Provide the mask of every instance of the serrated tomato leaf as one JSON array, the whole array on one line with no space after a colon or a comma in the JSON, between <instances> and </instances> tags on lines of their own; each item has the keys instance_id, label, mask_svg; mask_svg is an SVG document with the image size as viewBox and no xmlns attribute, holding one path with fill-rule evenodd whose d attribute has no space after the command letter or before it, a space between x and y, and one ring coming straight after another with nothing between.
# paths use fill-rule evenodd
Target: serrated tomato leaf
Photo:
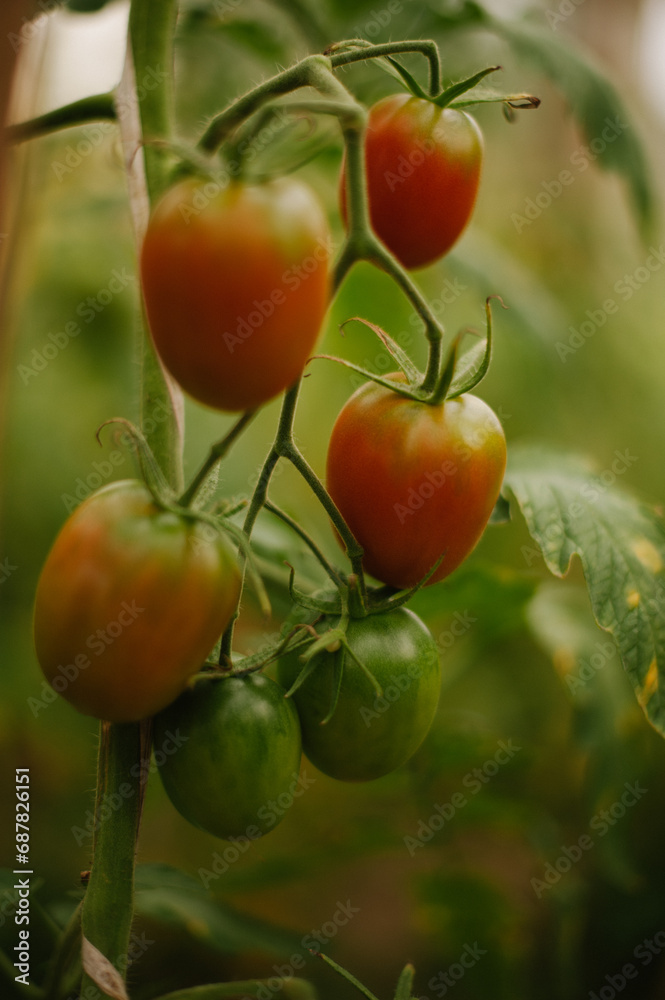
<instances>
[{"instance_id":1,"label":"serrated tomato leaf","mask_svg":"<svg viewBox=\"0 0 665 1000\"><path fill-rule=\"evenodd\" d=\"M595 619L614 639L639 703L651 724L661 735L665 735L665 526L659 514L615 484L630 463L630 455L617 453L610 467L596 475L582 459L529 448L514 448L510 456L504 485L518 502L530 532L551 572L561 577L567 573L574 554L580 557Z\"/></svg>"}]
</instances>

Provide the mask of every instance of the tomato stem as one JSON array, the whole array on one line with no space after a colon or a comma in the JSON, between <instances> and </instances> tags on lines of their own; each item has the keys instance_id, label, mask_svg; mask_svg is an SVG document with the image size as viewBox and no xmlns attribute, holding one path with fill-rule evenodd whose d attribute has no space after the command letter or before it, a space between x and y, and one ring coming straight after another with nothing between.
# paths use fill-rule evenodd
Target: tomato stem
<instances>
[{"instance_id":1,"label":"tomato stem","mask_svg":"<svg viewBox=\"0 0 665 1000\"><path fill-rule=\"evenodd\" d=\"M348 49L343 47L351 44L348 42L340 43L330 47L326 52L334 69L354 62L412 52L422 53L429 60L429 88L431 96L437 96L441 88L441 65L439 52L436 43L431 40L408 40L372 45L360 40L352 40L362 43L362 47Z\"/></svg>"},{"instance_id":2,"label":"tomato stem","mask_svg":"<svg viewBox=\"0 0 665 1000\"><path fill-rule=\"evenodd\" d=\"M292 529L306 544L332 581L338 588L342 586L343 582L339 574L329 562L317 544L305 530L293 519L270 500L266 499L264 503L264 507L280 519Z\"/></svg>"},{"instance_id":3,"label":"tomato stem","mask_svg":"<svg viewBox=\"0 0 665 1000\"><path fill-rule=\"evenodd\" d=\"M21 142L66 128L104 120L116 120L117 116L113 92L108 92L84 98L20 123L8 126L4 131L9 142Z\"/></svg>"},{"instance_id":4,"label":"tomato stem","mask_svg":"<svg viewBox=\"0 0 665 1000\"><path fill-rule=\"evenodd\" d=\"M363 549L357 542L335 504L318 477L297 447L293 437L293 426L301 384L300 379L285 392L276 436L263 466L246 515L243 530L249 540L260 510L267 504L268 490L273 471L280 458L288 460L305 480L326 511L345 546L347 555L357 576L362 600L366 602L367 593L362 566ZM219 659L220 664L227 661L231 656L234 627L239 613L238 609L222 637ZM338 578L333 569L333 580L338 585ZM309 541L303 533L304 540Z\"/></svg>"},{"instance_id":5,"label":"tomato stem","mask_svg":"<svg viewBox=\"0 0 665 1000\"><path fill-rule=\"evenodd\" d=\"M94 860L81 915L81 925L84 948L88 941L117 972L124 982L133 911L134 864L142 801L141 776L141 725L137 723L125 724L112 724L103 723L98 769L97 799L95 809L95 829ZM105 971L98 965L86 963L84 951L84 968L81 995L97 995Z\"/></svg>"},{"instance_id":6,"label":"tomato stem","mask_svg":"<svg viewBox=\"0 0 665 1000\"><path fill-rule=\"evenodd\" d=\"M324 55L310 55L295 65L268 79L239 98L231 105L214 118L199 141L199 149L212 154L225 140L236 127L270 100L306 86L316 86L315 79L322 71L332 77L330 62Z\"/></svg>"}]
</instances>

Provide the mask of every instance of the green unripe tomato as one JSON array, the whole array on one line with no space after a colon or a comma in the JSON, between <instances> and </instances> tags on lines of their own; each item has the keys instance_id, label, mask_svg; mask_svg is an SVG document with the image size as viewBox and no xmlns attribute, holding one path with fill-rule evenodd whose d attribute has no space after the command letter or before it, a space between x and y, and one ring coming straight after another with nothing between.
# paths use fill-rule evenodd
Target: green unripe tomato
<instances>
[{"instance_id":1,"label":"green unripe tomato","mask_svg":"<svg viewBox=\"0 0 665 1000\"><path fill-rule=\"evenodd\" d=\"M222 839L244 836L254 840L274 828L283 817L297 794L301 749L300 726L295 706L284 697L284 690L274 681L262 675L252 674L244 677L206 678L199 680L154 720L154 744L156 751L177 733L179 746L158 769L166 792L177 811L192 824Z\"/></svg>"},{"instance_id":2,"label":"green unripe tomato","mask_svg":"<svg viewBox=\"0 0 665 1000\"><path fill-rule=\"evenodd\" d=\"M324 773L339 780L364 781L382 777L405 763L419 747L430 729L437 707L440 685L440 666L436 643L423 622L409 610L400 609L349 622L346 640L351 650L375 677L384 692L379 698L368 676L342 646L334 651L323 650L314 656L314 670L293 695L301 722L304 752L311 762ZM278 666L278 680L287 689L294 683L303 666L297 651L281 657ZM343 672L337 705L330 721L321 724L330 712L340 662ZM329 618L316 623L319 634L338 625L339 619Z\"/></svg>"}]
</instances>

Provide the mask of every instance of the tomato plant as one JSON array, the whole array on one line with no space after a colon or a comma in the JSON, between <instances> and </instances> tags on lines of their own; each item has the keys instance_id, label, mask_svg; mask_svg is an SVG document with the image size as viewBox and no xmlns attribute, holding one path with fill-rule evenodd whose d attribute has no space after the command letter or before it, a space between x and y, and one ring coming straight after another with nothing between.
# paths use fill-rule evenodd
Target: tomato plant
<instances>
[{"instance_id":1,"label":"tomato plant","mask_svg":"<svg viewBox=\"0 0 665 1000\"><path fill-rule=\"evenodd\" d=\"M284 698L284 690L274 681L262 675L250 675L243 677L201 678L154 720L154 741L156 749L167 741L168 733L177 730L184 742L160 767L162 782L173 805L192 824L222 838L242 836L254 839L274 828L300 793L298 780L301 754L301 736L297 713L292 703Z\"/></svg>"},{"instance_id":2,"label":"tomato plant","mask_svg":"<svg viewBox=\"0 0 665 1000\"><path fill-rule=\"evenodd\" d=\"M450 108L441 108L429 100L405 94L395 94L381 100L370 109L365 143L367 184L371 223L378 236L406 268L418 268L430 264L445 254L455 243L468 223L476 200L483 155L482 135L476 121L465 112ZM346 213L346 181L343 174L341 189L342 213Z\"/></svg>"},{"instance_id":3,"label":"tomato plant","mask_svg":"<svg viewBox=\"0 0 665 1000\"><path fill-rule=\"evenodd\" d=\"M37 588L34 617L34 637L39 662L48 682L82 713L119 723L142 719L165 707L182 691L189 677L198 670L231 617L239 596L240 576L234 555L220 533L213 536L197 522L159 508L144 485L137 481L121 481L103 488L82 503L63 526L44 565Z\"/></svg>"},{"instance_id":4,"label":"tomato plant","mask_svg":"<svg viewBox=\"0 0 665 1000\"><path fill-rule=\"evenodd\" d=\"M165 365L187 393L200 402L220 410L237 411L258 407L296 381L313 349L327 308L330 239L325 215L310 187L292 178L280 178L259 185L236 181L225 187L188 178L173 186L157 205L151 217L142 247L141 266L143 291L152 337Z\"/></svg>"},{"instance_id":5,"label":"tomato plant","mask_svg":"<svg viewBox=\"0 0 665 1000\"><path fill-rule=\"evenodd\" d=\"M209 881L281 820L307 782L298 776L302 750L321 771L339 781L372 781L402 766L422 746L437 711L441 680L439 653L481 622L450 656L456 700L414 764L398 809L394 783L372 793L372 815L385 847L403 842L411 858L428 849L430 876L415 903L443 953L423 956L424 968L455 969L455 933L476 935L486 957L462 988L480 997L502 982L517 995L499 960L532 920L535 903L524 890L529 871L536 901L555 884L538 878L541 812L519 813L526 834L492 852L498 868L510 860L516 916L496 896L492 871L438 870L450 838L436 836L460 808L470 807L454 836L463 852L478 839L476 825L505 798L504 829L514 832L516 777L498 772L542 732L546 713L518 715L511 699L534 672L521 654L526 630L548 651L573 694L584 684L583 755L600 749L598 773L580 784L582 758L575 752L561 802L576 785L585 830L612 801L603 774L631 778L607 814L619 818L647 792L637 769L620 774L603 757L603 716L590 693L598 670L619 651L648 720L665 733L661 678L665 536L655 515L609 487L636 458L617 454L598 481L575 464L513 448L501 511L522 509L535 547L522 546L515 567L476 565L439 588L415 592L448 576L472 552L495 506L506 468L506 443L497 415L474 394L492 355L491 294L486 300L487 336L458 359L462 333L447 338L427 283L406 272L439 260L458 240L474 209L483 157L483 138L467 107L496 102L507 112L538 105L537 98L478 86L497 65L445 84L436 40L366 41L385 28L398 35L395 5L357 24L350 39L331 41L345 5L278 4L261 27L246 13L172 0L130 0L126 68L120 84L3 131L18 142L59 128L116 121L123 154L95 175L95 185L123 162L133 169L120 183L139 241L144 314L133 358L141 358L141 403L119 394L142 421L130 434L146 483L116 483L87 500L67 522L46 561L36 595L35 642L46 680L83 712L102 717L96 801L82 827L71 827L78 846L90 835L95 856L83 899L57 940L49 970L36 940L35 995L124 996L135 906L143 919L170 923L142 973L148 980L176 935L217 951L224 975L237 950L284 947L261 919L230 927L231 909L208 893ZM533 25L492 17L478 4L424 5L422 27L449 38L449 27L483 26L557 76L569 70L568 100L585 132L595 159L633 176L633 191L647 221L648 191L635 129L613 127L624 118L622 104L593 77ZM150 747L168 797L185 819L219 838L243 838L191 878L156 864L152 894L134 868ZM311 371L304 434L296 424L301 378L331 301L343 322L351 315L374 330L401 373L384 376L370 362L333 358L372 382L353 395L336 419L328 448L327 489L316 474L337 390L318 364ZM371 912L348 901L343 920L322 920L322 936L296 936L289 966L273 966L277 979L189 986L160 971L166 996L314 996L311 988L291 975L305 964L307 941L327 944L354 912ZM44 378L40 374L84 328L65 317L63 327L42 333L16 371L34 402L38 389L99 350L101 338L83 337ZM266 916L271 903L261 864L313 871L327 846L312 842L307 801L290 847L306 867L262 844L224 886L224 896L261 885ZM346 550L335 560L293 509L302 496L282 481L288 511L275 504L274 478L286 463L303 478ZM389 327L407 308L428 348L422 371L394 333L366 318L373 310L371 280L345 281L358 264L379 268ZM561 576L577 554L604 642L578 626L579 593L555 601L531 564L541 556ZM63 160L29 176L55 175L69 214L88 154L94 158L98 129L84 138L62 137ZM578 349L556 339L557 312L543 287L537 312L515 292L516 318L564 360ZM365 830L343 842L364 815L345 816L346 803L367 800L321 781L344 858L373 844ZM332 264L327 219L313 189L292 176L302 167L329 195L338 189L339 143L345 148L340 197L347 230ZM115 270L94 296L68 303L72 314L114 329L114 298L125 273ZM386 69L410 90L365 108L361 95L376 92L365 78L352 90L356 62ZM225 461L261 405L283 392L281 411L259 457L254 451L272 412L259 414L234 472ZM469 285L478 288L520 268L496 266L491 237L468 265ZM186 434L178 383L194 402L238 414L204 450L202 434L219 418L189 406ZM538 231L528 190L526 218L506 208L490 221L503 232L509 218L528 243ZM76 489L108 478L125 459L121 453L81 473ZM243 82L269 54L284 67L243 91ZM406 965L394 997L415 997L414 969ZM3 552L0 583L27 579ZM28 826L27 789L19 789L17 823ZM240 599L245 568L259 606ZM237 41L245 53L236 67L221 66ZM296 41L279 27L282 16L299 21ZM17 862L27 859L29 833L19 831ZM27 313L32 322L51 310L47 297ZM154 982L137 982L132 964L132 990L154 995ZM51 700L47 697L26 699L36 717ZM14 993L17 980L9 960L0 970ZM532 751L520 764L533 787ZM225 538L240 546L242 574ZM356 942L374 937L359 920ZM408 602L437 630L436 642ZM470 898L483 913L478 934ZM511 705L502 718L500 686ZM492 669L501 654L510 672ZM41 406L33 407L41 443ZM553 856L548 870L567 874ZM275 663L280 684L265 675ZM474 696L464 704L467 677Z\"/></svg>"},{"instance_id":6,"label":"tomato plant","mask_svg":"<svg viewBox=\"0 0 665 1000\"><path fill-rule=\"evenodd\" d=\"M442 561L428 582L432 585L452 572L472 550L482 534L499 495L506 463L506 442L499 420L487 404L469 393L436 405L405 398L382 386L370 382L355 392L338 415L330 437L327 460L327 489L364 551L363 561L366 571L381 581L397 588L413 586L424 578L442 556Z\"/></svg>"},{"instance_id":7,"label":"tomato plant","mask_svg":"<svg viewBox=\"0 0 665 1000\"><path fill-rule=\"evenodd\" d=\"M300 717L305 755L325 774L344 781L367 781L386 775L407 761L420 746L431 726L437 707L440 683L440 665L436 645L428 629L416 615L404 608L349 621L345 642L338 649L318 651L311 660L311 671L293 695ZM292 687L304 665L295 651L279 660L278 675L283 687ZM339 620L332 618L317 623L317 631L325 633L326 627L335 628ZM382 692L378 694L367 670L373 675Z\"/></svg>"}]
</instances>

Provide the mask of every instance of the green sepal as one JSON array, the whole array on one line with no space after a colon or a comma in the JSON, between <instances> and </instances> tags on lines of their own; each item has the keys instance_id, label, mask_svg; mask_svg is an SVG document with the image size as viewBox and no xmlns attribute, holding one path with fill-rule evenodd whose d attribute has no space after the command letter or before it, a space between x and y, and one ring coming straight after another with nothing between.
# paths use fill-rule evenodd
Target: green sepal
<instances>
[{"instance_id":1,"label":"green sepal","mask_svg":"<svg viewBox=\"0 0 665 1000\"><path fill-rule=\"evenodd\" d=\"M412 990L415 973L414 966L408 963L401 972L397 985L394 1000L411 1000L412 996Z\"/></svg>"},{"instance_id":2,"label":"green sepal","mask_svg":"<svg viewBox=\"0 0 665 1000\"><path fill-rule=\"evenodd\" d=\"M309 635L296 638L298 632L302 630L300 626L296 626L277 644L266 650L242 657L234 662L230 671L224 671L223 676L241 676L258 671L279 659L283 654L294 652L310 643L311 639ZM219 671L219 664L209 664ZM194 677L200 677L200 673ZM210 677L210 674L204 675Z\"/></svg>"},{"instance_id":3,"label":"green sepal","mask_svg":"<svg viewBox=\"0 0 665 1000\"><path fill-rule=\"evenodd\" d=\"M478 72L470 77L464 80L452 85L443 91L440 95L435 98L428 98L440 108L445 108L451 105L454 100L474 87L483 79L491 73L495 72L503 68L501 66L495 65Z\"/></svg>"},{"instance_id":4,"label":"green sepal","mask_svg":"<svg viewBox=\"0 0 665 1000\"><path fill-rule=\"evenodd\" d=\"M356 664L363 672L372 685L378 698L383 697L383 689L372 672L357 656L346 642L344 642L345 650L349 654Z\"/></svg>"},{"instance_id":5,"label":"green sepal","mask_svg":"<svg viewBox=\"0 0 665 1000\"><path fill-rule=\"evenodd\" d=\"M342 358L325 354L318 354L313 356L314 359L330 360L343 365L361 375L365 378L406 398L419 402L426 402L426 395L422 390L410 387L406 383L402 383L385 378L372 372L367 371L359 366Z\"/></svg>"},{"instance_id":6,"label":"green sepal","mask_svg":"<svg viewBox=\"0 0 665 1000\"><path fill-rule=\"evenodd\" d=\"M242 510L247 508L248 504L247 498L242 498L236 499L232 498L229 500L222 500L215 505L212 512L217 515L226 519L231 517L238 513Z\"/></svg>"},{"instance_id":7,"label":"green sepal","mask_svg":"<svg viewBox=\"0 0 665 1000\"><path fill-rule=\"evenodd\" d=\"M338 593L329 600L322 598L316 598L296 588L294 584L295 570L293 566L287 562L285 562L290 571L289 582L288 588L291 599L294 605L298 606L310 611L315 611L324 614L341 614L341 600Z\"/></svg>"},{"instance_id":8,"label":"green sepal","mask_svg":"<svg viewBox=\"0 0 665 1000\"><path fill-rule=\"evenodd\" d=\"M311 661L315 655L322 651L327 651L329 646L337 642L342 643L346 635L346 625L349 623L343 621L342 624L328 630L313 641L301 658L305 662Z\"/></svg>"},{"instance_id":9,"label":"green sepal","mask_svg":"<svg viewBox=\"0 0 665 1000\"><path fill-rule=\"evenodd\" d=\"M388 611L396 609L408 603L409 600L425 586L438 569L446 555L447 548L430 569L425 576L412 587L405 590L399 591L383 602L378 603L368 610L368 614L382 613Z\"/></svg>"},{"instance_id":10,"label":"green sepal","mask_svg":"<svg viewBox=\"0 0 665 1000\"><path fill-rule=\"evenodd\" d=\"M445 398L453 399L475 388L485 376L489 368L492 350L492 337L493 329L490 303L492 298L498 298L503 308L507 308L500 296L489 296L485 303L487 331L485 340L474 347L461 358L457 366Z\"/></svg>"},{"instance_id":11,"label":"green sepal","mask_svg":"<svg viewBox=\"0 0 665 1000\"><path fill-rule=\"evenodd\" d=\"M417 367L394 339L379 326L357 315L344 322L341 326L342 331L347 323L358 321L373 331L386 348L407 379L408 385L417 386L423 381L423 375Z\"/></svg>"},{"instance_id":12,"label":"green sepal","mask_svg":"<svg viewBox=\"0 0 665 1000\"><path fill-rule=\"evenodd\" d=\"M466 100L455 100L449 106L455 109L462 109L476 105L488 103L503 103L504 109L517 110L537 109L541 104L540 98L526 93L512 94L503 94L497 91L485 90L479 90Z\"/></svg>"},{"instance_id":13,"label":"green sepal","mask_svg":"<svg viewBox=\"0 0 665 1000\"><path fill-rule=\"evenodd\" d=\"M455 372L460 344L463 337L470 330L464 329L456 335L443 362L443 366L438 378L437 383L431 395L427 401L432 405L441 405L447 397L452 384Z\"/></svg>"},{"instance_id":14,"label":"green sepal","mask_svg":"<svg viewBox=\"0 0 665 1000\"><path fill-rule=\"evenodd\" d=\"M126 418L117 417L108 419L101 424L96 433L97 440L101 446L100 433L105 426L112 424L120 424L124 426L131 440L132 446L138 460L144 483L158 505L167 509L171 508L177 501L177 495L170 487L147 441L140 430Z\"/></svg>"},{"instance_id":15,"label":"green sepal","mask_svg":"<svg viewBox=\"0 0 665 1000\"><path fill-rule=\"evenodd\" d=\"M326 725L332 718L337 707L344 674L344 662L347 651L347 647L343 645L340 651L340 655L335 657L333 665L333 690L330 707L328 712L318 725Z\"/></svg>"},{"instance_id":16,"label":"green sepal","mask_svg":"<svg viewBox=\"0 0 665 1000\"><path fill-rule=\"evenodd\" d=\"M314 670L316 665L313 661L309 661L304 666L291 686L285 693L285 697L288 698L292 697L294 693L298 690Z\"/></svg>"},{"instance_id":17,"label":"green sepal","mask_svg":"<svg viewBox=\"0 0 665 1000\"><path fill-rule=\"evenodd\" d=\"M411 73L392 56L388 56L375 60L378 65L392 76L404 83L411 94L416 97L422 99L431 100L431 98L418 83ZM388 64L394 69L389 69L386 64Z\"/></svg>"}]
</instances>

